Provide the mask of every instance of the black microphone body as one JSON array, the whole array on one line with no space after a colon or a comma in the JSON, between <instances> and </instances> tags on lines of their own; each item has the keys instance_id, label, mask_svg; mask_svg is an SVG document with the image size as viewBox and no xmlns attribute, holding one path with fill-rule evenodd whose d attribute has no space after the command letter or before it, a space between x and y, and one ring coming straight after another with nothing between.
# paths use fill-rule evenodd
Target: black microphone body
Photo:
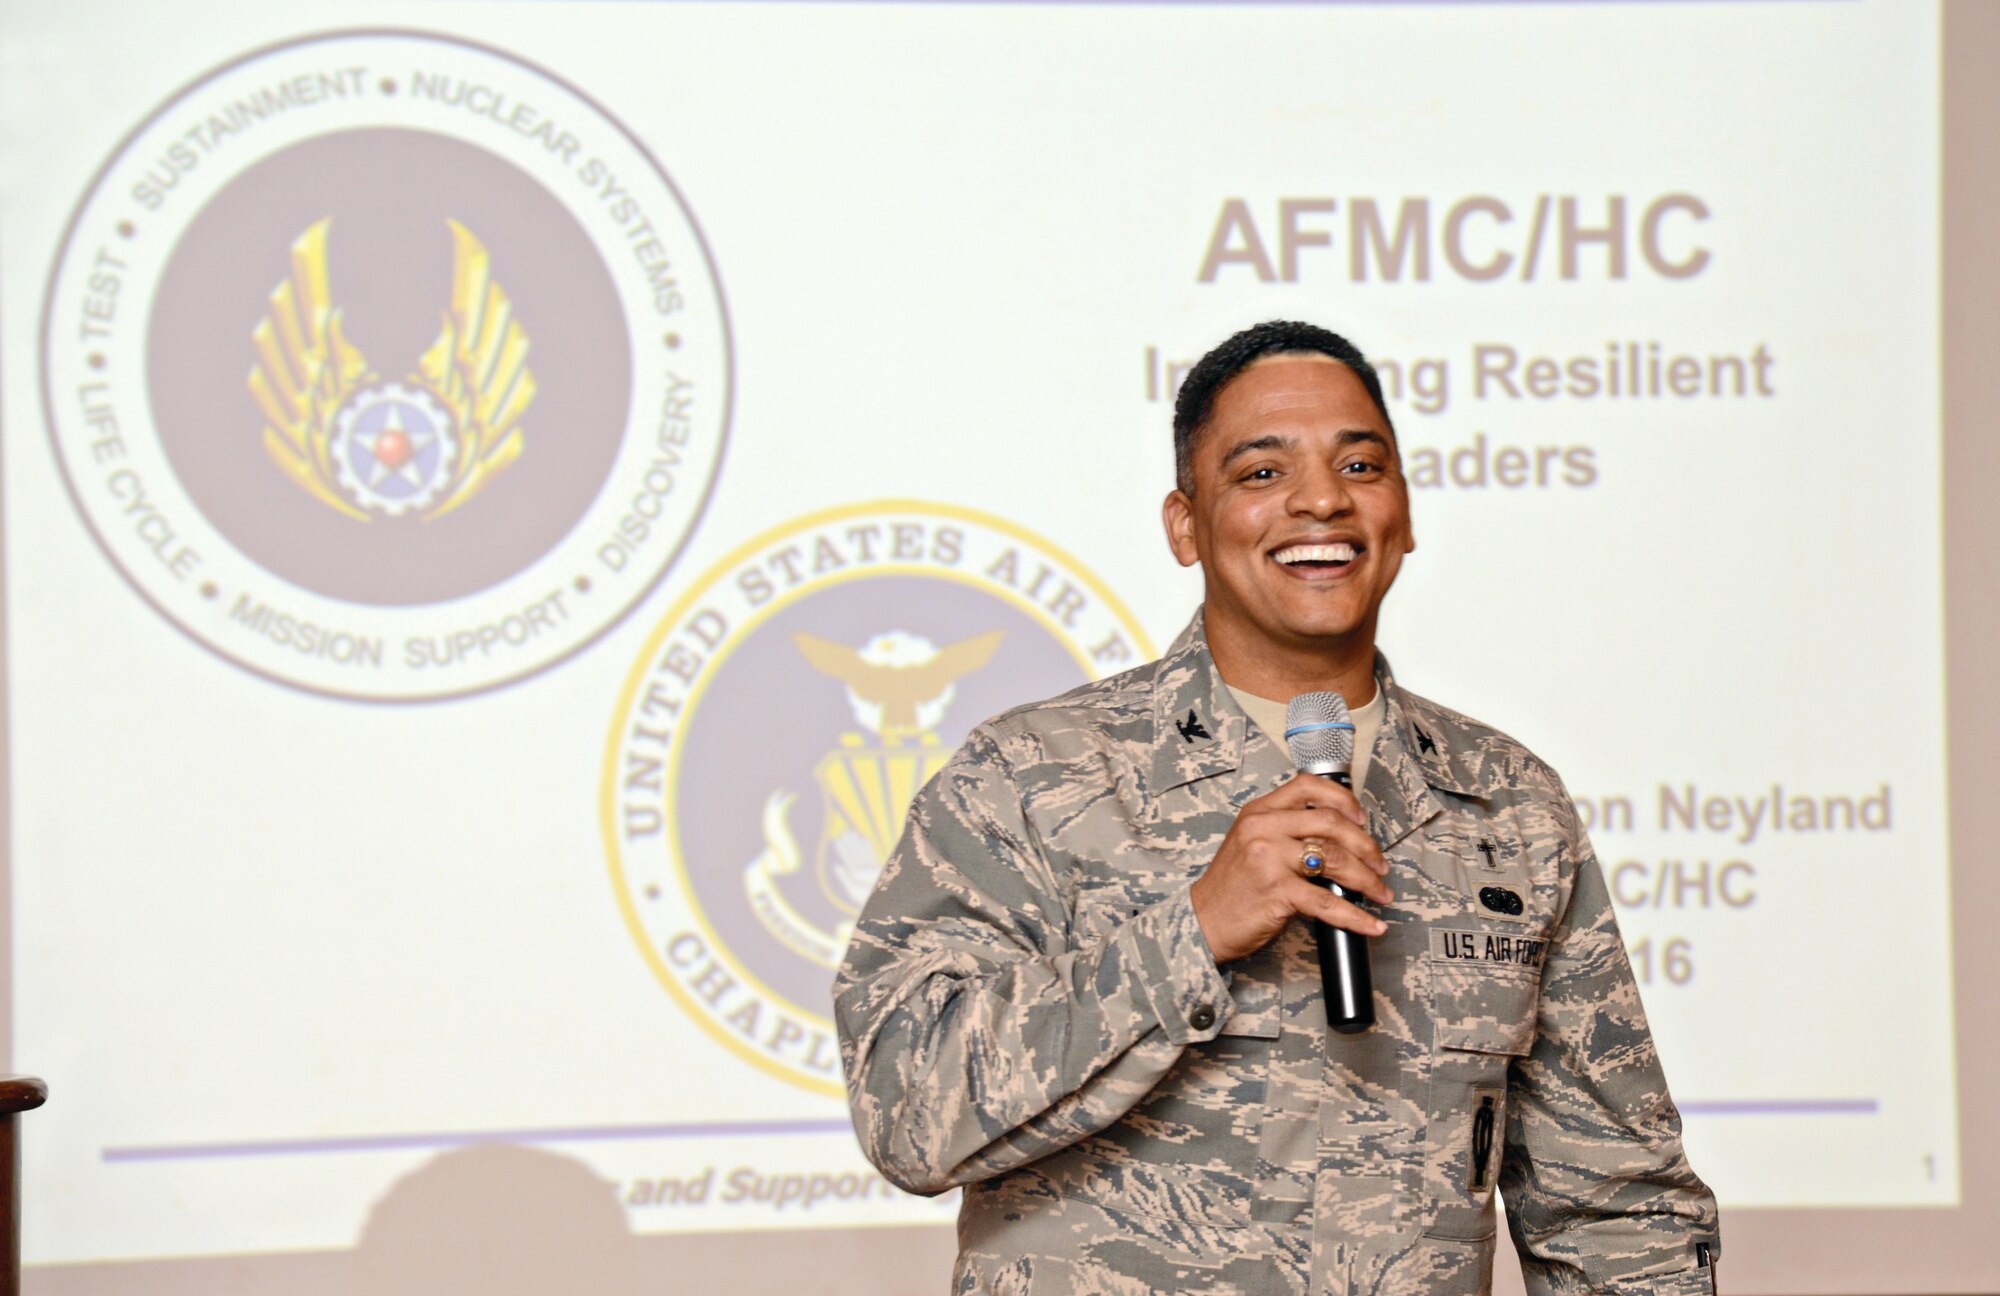
<instances>
[{"instance_id":1,"label":"black microphone body","mask_svg":"<svg viewBox=\"0 0 2000 1296\"><path fill-rule=\"evenodd\" d=\"M1366 937L1315 918L1312 922L1329 1026L1336 1033L1355 1034L1368 1030L1375 1022L1371 966ZM1350 772L1355 737L1348 706L1338 694L1321 692L1298 695L1287 705L1286 742L1294 763L1301 771L1324 777L1351 789ZM1355 904L1361 899L1327 878L1311 876L1308 880Z\"/></svg>"},{"instance_id":2,"label":"black microphone body","mask_svg":"<svg viewBox=\"0 0 2000 1296\"><path fill-rule=\"evenodd\" d=\"M1370 958L1365 936L1347 929L1335 927L1316 917L1311 920L1317 951L1329 1026L1337 1033L1354 1034L1368 1030L1375 1022ZM1357 903L1359 898L1327 878L1310 879L1340 898ZM1321 775L1351 788L1350 776L1343 770L1336 774Z\"/></svg>"}]
</instances>

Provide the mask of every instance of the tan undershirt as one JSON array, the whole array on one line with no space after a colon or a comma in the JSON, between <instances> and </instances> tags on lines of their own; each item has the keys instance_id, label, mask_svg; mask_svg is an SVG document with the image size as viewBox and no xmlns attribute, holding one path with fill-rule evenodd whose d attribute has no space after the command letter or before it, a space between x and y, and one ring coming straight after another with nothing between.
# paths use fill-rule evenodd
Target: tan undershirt
<instances>
[{"instance_id":1,"label":"tan undershirt","mask_svg":"<svg viewBox=\"0 0 2000 1296\"><path fill-rule=\"evenodd\" d=\"M1354 789L1364 786L1375 740L1386 708L1382 692L1378 685L1369 703L1350 712L1355 728L1355 748L1350 773ZM1230 686L1231 694L1246 713L1282 750L1286 749L1284 734L1288 703L1260 697Z\"/></svg>"}]
</instances>

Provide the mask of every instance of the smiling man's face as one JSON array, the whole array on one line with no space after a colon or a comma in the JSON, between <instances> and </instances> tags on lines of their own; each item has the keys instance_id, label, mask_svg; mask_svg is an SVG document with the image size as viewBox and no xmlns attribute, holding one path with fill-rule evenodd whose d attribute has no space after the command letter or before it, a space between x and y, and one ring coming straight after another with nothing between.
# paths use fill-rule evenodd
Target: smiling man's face
<instances>
[{"instance_id":1,"label":"smiling man's face","mask_svg":"<svg viewBox=\"0 0 2000 1296\"><path fill-rule=\"evenodd\" d=\"M1396 578L1402 556L1414 548L1407 489L1389 425L1352 369L1324 355L1287 353L1259 359L1224 385L1198 438L1191 466L1192 495L1176 490L1165 500L1164 513L1170 546L1181 565L1202 564L1206 631L1219 664L1237 661L1372 655L1379 606Z\"/></svg>"}]
</instances>

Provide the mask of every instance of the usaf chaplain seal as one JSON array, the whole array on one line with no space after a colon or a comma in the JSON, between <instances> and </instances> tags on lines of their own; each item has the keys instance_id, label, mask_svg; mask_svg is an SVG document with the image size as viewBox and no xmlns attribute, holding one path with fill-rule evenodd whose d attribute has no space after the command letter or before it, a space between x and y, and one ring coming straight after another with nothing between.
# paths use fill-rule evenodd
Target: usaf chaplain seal
<instances>
[{"instance_id":1,"label":"usaf chaplain seal","mask_svg":"<svg viewBox=\"0 0 2000 1296\"><path fill-rule=\"evenodd\" d=\"M43 400L56 458L78 510L115 568L167 621L224 658L262 677L311 692L370 701L410 702L472 694L530 676L592 643L637 604L671 566L702 512L725 447L731 392L731 349L722 293L703 238L678 190L634 136L577 88L508 54L457 39L400 32L343 32L253 51L199 78L138 125L103 165L71 218L48 289L43 325Z\"/></svg>"},{"instance_id":2,"label":"usaf chaplain seal","mask_svg":"<svg viewBox=\"0 0 2000 1296\"><path fill-rule=\"evenodd\" d=\"M1115 595L1073 559L1009 520L945 505L891 501L828 510L779 527L747 543L707 572L658 623L638 655L615 709L602 772L600 814L614 891L644 964L682 1010L739 1059L813 1091L843 1094L829 1010L831 976L916 793L977 723L1007 708L1135 666L1154 655L1142 631Z\"/></svg>"}]
</instances>

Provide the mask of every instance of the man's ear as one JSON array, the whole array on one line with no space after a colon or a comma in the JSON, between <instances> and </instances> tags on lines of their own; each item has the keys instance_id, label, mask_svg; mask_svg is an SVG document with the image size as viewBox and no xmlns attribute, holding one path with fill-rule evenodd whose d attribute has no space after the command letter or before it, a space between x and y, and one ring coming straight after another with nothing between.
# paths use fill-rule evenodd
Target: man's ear
<instances>
[{"instance_id":1,"label":"man's ear","mask_svg":"<svg viewBox=\"0 0 2000 1296\"><path fill-rule=\"evenodd\" d=\"M1178 562L1184 567L1196 565L1200 559L1193 532L1193 504L1188 496L1177 488L1167 494L1163 503L1162 517L1170 549Z\"/></svg>"}]
</instances>

